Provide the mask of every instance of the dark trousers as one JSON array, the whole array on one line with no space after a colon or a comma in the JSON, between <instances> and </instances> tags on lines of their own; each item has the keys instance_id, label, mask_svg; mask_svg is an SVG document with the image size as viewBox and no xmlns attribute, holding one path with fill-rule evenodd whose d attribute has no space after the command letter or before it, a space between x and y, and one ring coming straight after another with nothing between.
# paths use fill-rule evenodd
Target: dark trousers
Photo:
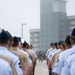
<instances>
[{"instance_id":1,"label":"dark trousers","mask_svg":"<svg viewBox=\"0 0 75 75\"><path fill-rule=\"evenodd\" d=\"M49 74L50 75L52 75L50 71Z\"/></svg>"},{"instance_id":2,"label":"dark trousers","mask_svg":"<svg viewBox=\"0 0 75 75\"><path fill-rule=\"evenodd\" d=\"M49 75L53 75L52 74L51 68L49 68L50 72L49 70Z\"/></svg>"}]
</instances>

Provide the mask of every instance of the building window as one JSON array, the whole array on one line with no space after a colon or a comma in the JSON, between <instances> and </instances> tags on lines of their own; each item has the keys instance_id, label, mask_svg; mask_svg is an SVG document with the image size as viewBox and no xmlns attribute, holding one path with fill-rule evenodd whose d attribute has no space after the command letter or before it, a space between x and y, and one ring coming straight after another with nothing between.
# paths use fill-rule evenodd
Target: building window
<instances>
[{"instance_id":1,"label":"building window","mask_svg":"<svg viewBox=\"0 0 75 75\"><path fill-rule=\"evenodd\" d=\"M37 42L37 39L35 37L34 42Z\"/></svg>"},{"instance_id":2,"label":"building window","mask_svg":"<svg viewBox=\"0 0 75 75\"><path fill-rule=\"evenodd\" d=\"M37 37L37 34L34 34L34 37Z\"/></svg>"},{"instance_id":3,"label":"building window","mask_svg":"<svg viewBox=\"0 0 75 75\"><path fill-rule=\"evenodd\" d=\"M37 47L37 43L35 43L34 46Z\"/></svg>"}]
</instances>

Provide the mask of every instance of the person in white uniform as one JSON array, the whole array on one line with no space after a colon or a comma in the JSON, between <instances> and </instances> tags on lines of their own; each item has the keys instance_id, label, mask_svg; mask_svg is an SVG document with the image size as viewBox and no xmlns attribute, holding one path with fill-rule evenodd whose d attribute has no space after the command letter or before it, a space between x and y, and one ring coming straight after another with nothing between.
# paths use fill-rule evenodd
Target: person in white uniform
<instances>
[{"instance_id":1,"label":"person in white uniform","mask_svg":"<svg viewBox=\"0 0 75 75\"><path fill-rule=\"evenodd\" d=\"M9 63L4 60L0 58L0 75L13 75L11 67L10 67Z\"/></svg>"},{"instance_id":2,"label":"person in white uniform","mask_svg":"<svg viewBox=\"0 0 75 75\"><path fill-rule=\"evenodd\" d=\"M67 59L66 59L64 67L62 69L61 75L70 75L70 72L71 66L73 63L74 61L75 63L75 52L71 53ZM74 29L70 37L71 43L73 46L73 50L75 50L75 46L74 48L75 44L74 46L75 42L75 29Z\"/></svg>"},{"instance_id":3,"label":"person in white uniform","mask_svg":"<svg viewBox=\"0 0 75 75\"><path fill-rule=\"evenodd\" d=\"M53 50L53 43L50 44L50 49L48 49L46 53L46 57L48 57L49 52Z\"/></svg>"},{"instance_id":4,"label":"person in white uniform","mask_svg":"<svg viewBox=\"0 0 75 75\"><path fill-rule=\"evenodd\" d=\"M73 62L70 68L70 75L75 75L75 62Z\"/></svg>"},{"instance_id":5,"label":"person in white uniform","mask_svg":"<svg viewBox=\"0 0 75 75\"><path fill-rule=\"evenodd\" d=\"M58 63L52 71L54 73L57 75L61 75L61 73L63 66L64 66L67 59L72 53L75 53L75 48L74 37L73 39L74 35L73 35L75 32L75 28L74 28L71 35L70 40L72 47L73 48L68 49L65 51L61 53L60 52L59 59Z\"/></svg>"},{"instance_id":6,"label":"person in white uniform","mask_svg":"<svg viewBox=\"0 0 75 75\"><path fill-rule=\"evenodd\" d=\"M51 43L50 45L50 49L47 50L46 55L46 60L48 66L48 58L49 54L53 49L53 45L55 44Z\"/></svg>"},{"instance_id":7,"label":"person in white uniform","mask_svg":"<svg viewBox=\"0 0 75 75\"><path fill-rule=\"evenodd\" d=\"M53 50L50 51L48 55L48 63L49 75L51 75L51 61L53 56L57 50L57 43L54 43L53 46Z\"/></svg>"},{"instance_id":8,"label":"person in white uniform","mask_svg":"<svg viewBox=\"0 0 75 75\"><path fill-rule=\"evenodd\" d=\"M17 56L10 52L9 51L7 48L8 48L9 42L9 36L10 38L9 34L5 31L6 30L0 29L0 54L1 54L10 58L10 60L11 58L13 62L16 69L18 75L23 75L21 67L20 62Z\"/></svg>"},{"instance_id":9,"label":"person in white uniform","mask_svg":"<svg viewBox=\"0 0 75 75\"><path fill-rule=\"evenodd\" d=\"M35 74L35 69L37 58L37 56L33 49L33 47L34 46L30 45L30 49L29 50L33 55L34 58L33 63L33 75Z\"/></svg>"}]
</instances>

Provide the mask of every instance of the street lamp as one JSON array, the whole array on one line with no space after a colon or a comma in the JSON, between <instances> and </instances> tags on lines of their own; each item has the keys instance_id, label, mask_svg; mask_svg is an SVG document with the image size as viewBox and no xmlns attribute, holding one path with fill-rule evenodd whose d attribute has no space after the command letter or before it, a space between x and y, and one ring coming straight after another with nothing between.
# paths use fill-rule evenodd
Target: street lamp
<instances>
[{"instance_id":1,"label":"street lamp","mask_svg":"<svg viewBox=\"0 0 75 75\"><path fill-rule=\"evenodd\" d=\"M22 30L21 37L23 40L23 26L27 24L26 23L22 23Z\"/></svg>"}]
</instances>

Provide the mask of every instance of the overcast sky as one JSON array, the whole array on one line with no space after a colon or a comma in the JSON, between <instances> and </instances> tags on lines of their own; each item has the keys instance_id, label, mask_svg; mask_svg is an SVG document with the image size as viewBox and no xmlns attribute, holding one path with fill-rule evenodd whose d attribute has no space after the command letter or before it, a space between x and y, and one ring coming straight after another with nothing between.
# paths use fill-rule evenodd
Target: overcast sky
<instances>
[{"instance_id":1,"label":"overcast sky","mask_svg":"<svg viewBox=\"0 0 75 75\"><path fill-rule=\"evenodd\" d=\"M41 28L40 27L40 0L0 0L0 27L5 29L9 31L10 31L10 32L13 36L17 35L15 36L21 36L21 31L22 23L26 23L27 24L23 26L24 30L23 29L24 34L23 32L23 37L28 43L29 41L29 29ZM75 7L74 9L75 5L75 0L66 0L68 1L67 4L67 11L68 15L75 15Z\"/></svg>"}]
</instances>

